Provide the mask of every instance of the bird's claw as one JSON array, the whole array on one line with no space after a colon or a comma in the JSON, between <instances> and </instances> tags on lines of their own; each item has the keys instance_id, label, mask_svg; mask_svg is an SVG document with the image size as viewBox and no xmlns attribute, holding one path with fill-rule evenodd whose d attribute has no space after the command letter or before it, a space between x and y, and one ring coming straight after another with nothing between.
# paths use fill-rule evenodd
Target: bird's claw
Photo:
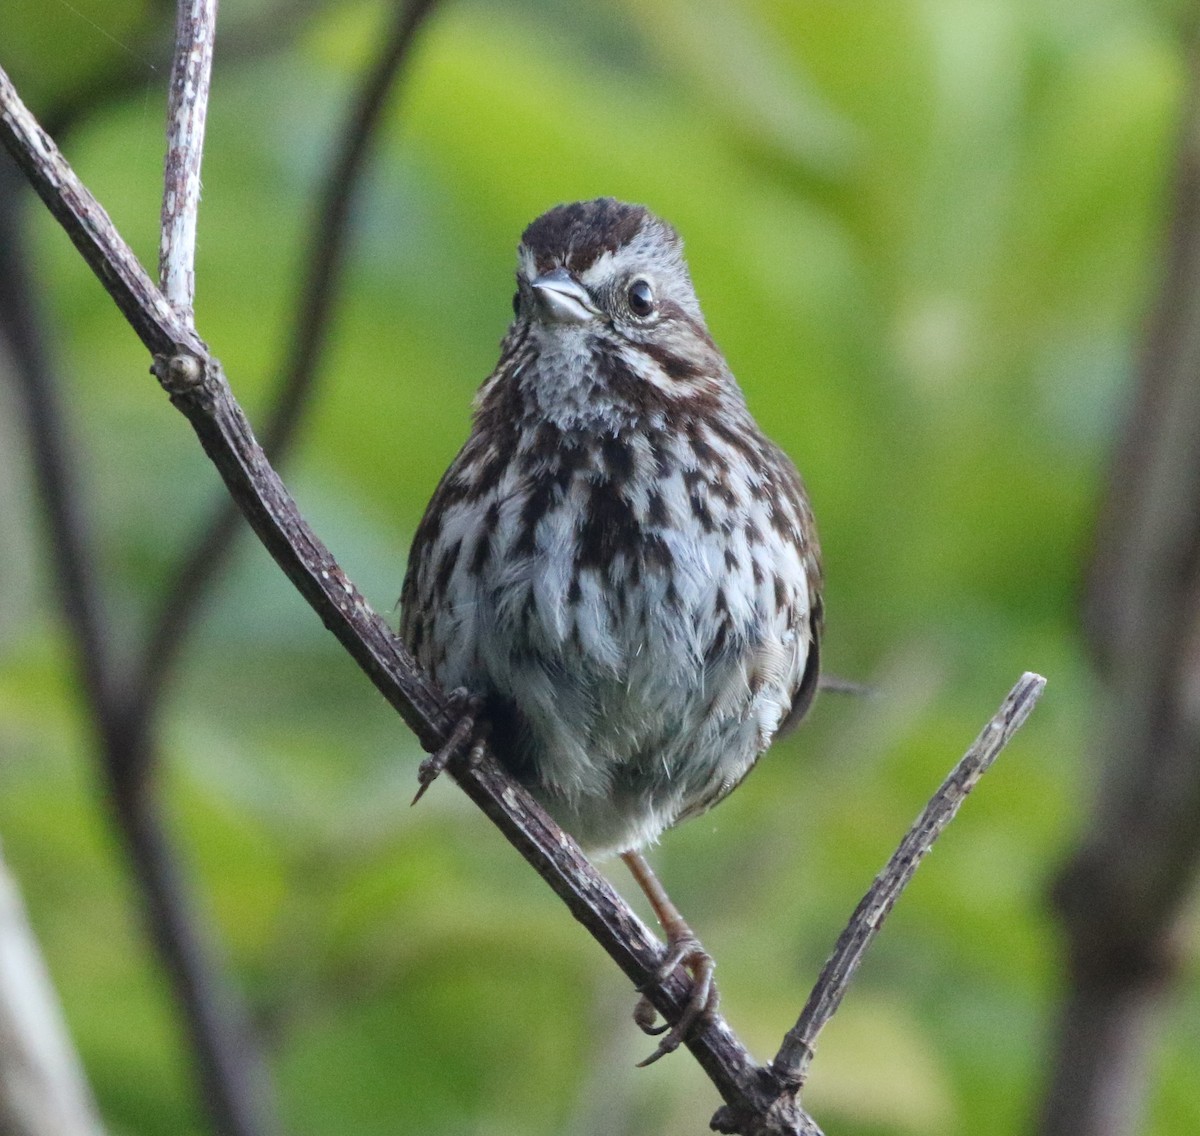
<instances>
[{"instance_id":1,"label":"bird's claw","mask_svg":"<svg viewBox=\"0 0 1200 1136\"><path fill-rule=\"evenodd\" d=\"M687 1001L679 1018L673 1026L655 1026L656 1010L644 993L634 1010L634 1021L643 1032L653 1036L663 1035L656 1049L649 1057L638 1063L638 1067L645 1067L677 1049L696 1025L710 1018L719 1006L719 994L713 978L716 963L691 932L668 941L666 952L654 976L654 983L664 982L678 965L690 972L692 983Z\"/></svg>"},{"instance_id":2,"label":"bird's claw","mask_svg":"<svg viewBox=\"0 0 1200 1136\"><path fill-rule=\"evenodd\" d=\"M478 730L478 715L483 705L482 698L471 696L465 688L459 687L448 694L449 714L457 719L445 743L435 752L426 757L421 763L418 770L419 787L411 803L415 805L452 760L470 743L472 755L483 745Z\"/></svg>"},{"instance_id":3,"label":"bird's claw","mask_svg":"<svg viewBox=\"0 0 1200 1136\"><path fill-rule=\"evenodd\" d=\"M633 1017L635 1023L642 1032L651 1036L657 1036L663 1034L670 1028L668 1023L656 1024L658 1013L650 999L643 993L635 1006Z\"/></svg>"}]
</instances>

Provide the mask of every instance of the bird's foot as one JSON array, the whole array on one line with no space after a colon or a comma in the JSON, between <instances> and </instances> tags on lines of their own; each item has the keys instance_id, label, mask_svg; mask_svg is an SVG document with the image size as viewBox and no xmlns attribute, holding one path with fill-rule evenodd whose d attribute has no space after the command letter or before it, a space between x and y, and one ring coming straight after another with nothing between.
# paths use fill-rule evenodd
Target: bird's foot
<instances>
[{"instance_id":1,"label":"bird's foot","mask_svg":"<svg viewBox=\"0 0 1200 1136\"><path fill-rule=\"evenodd\" d=\"M435 752L423 760L418 771L419 787L411 803L415 805L450 762L469 745L469 752L472 760L481 752L485 741L479 716L484 701L477 696L472 696L464 687L458 687L448 695L448 714L457 720L444 744Z\"/></svg>"},{"instance_id":2,"label":"bird's foot","mask_svg":"<svg viewBox=\"0 0 1200 1136\"><path fill-rule=\"evenodd\" d=\"M635 1007L633 1020L646 1034L663 1035L655 1051L637 1065L644 1068L677 1049L695 1026L709 1019L716 1012L719 1002L719 994L713 978L716 962L703 948L697 938L685 924L679 934L668 937L667 950L652 980L656 984L665 981L678 965L691 974L692 986L682 1014L674 1026L655 1025L657 1011L644 993Z\"/></svg>"}]
</instances>

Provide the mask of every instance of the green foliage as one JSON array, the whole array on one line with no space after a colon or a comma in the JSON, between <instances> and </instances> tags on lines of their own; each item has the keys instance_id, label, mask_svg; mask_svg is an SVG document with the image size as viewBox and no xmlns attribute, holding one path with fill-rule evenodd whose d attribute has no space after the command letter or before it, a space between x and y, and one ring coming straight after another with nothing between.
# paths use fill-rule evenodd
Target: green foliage
<instances>
[{"instance_id":1,"label":"green foliage","mask_svg":"<svg viewBox=\"0 0 1200 1136\"><path fill-rule=\"evenodd\" d=\"M472 392L489 370L506 323L515 243L525 223L554 202L606 193L646 202L680 227L710 323L761 420L804 469L817 509L828 566L828 668L878 685L874 700L828 699L720 810L669 835L655 857L675 898L719 960L726 1014L763 1058L790 1024L846 916L921 805L1023 668L1050 677L1043 706L967 807L895 913L817 1057L808 1102L831 1133L1000 1136L1019 1129L1036 1100L1059 965L1043 887L1083 814L1091 695L1075 610L1089 531L1155 268L1185 61L1162 9L1128 0L1089 4L940 0L641 0L608 6L569 0L447 4L425 34L357 217L356 244L322 387L288 478L306 512L374 604L388 612L398 595L407 543L436 480L465 434ZM204 621L167 709L167 807L197 887L268 1034L289 1130L300 1136L380 1132L697 1132L717 1102L684 1055L633 1074L648 1045L625 1016L633 996L585 934L448 782L408 810L418 749L261 552L247 545ZM177 1020L147 944L91 766L90 737L49 594L22 443L7 390L0 397L0 541L9 562L0 602L0 837L21 884L111 1130L162 1135L202 1131ZM379 36L381 5L335 3L294 48L263 61L217 61L198 249L198 324L255 416L282 356L312 205L348 92ZM36 237L75 439L121 643L136 642L169 566L218 487L193 437L150 380L141 349L56 227L38 215ZM0 14L0 60L37 110L138 53L150 8L9 0ZM133 95L89 118L66 152L149 265L155 255L163 76L148 69ZM1151 1100L1154 1132L1193 1133L1196 996L1171 1019Z\"/></svg>"}]
</instances>

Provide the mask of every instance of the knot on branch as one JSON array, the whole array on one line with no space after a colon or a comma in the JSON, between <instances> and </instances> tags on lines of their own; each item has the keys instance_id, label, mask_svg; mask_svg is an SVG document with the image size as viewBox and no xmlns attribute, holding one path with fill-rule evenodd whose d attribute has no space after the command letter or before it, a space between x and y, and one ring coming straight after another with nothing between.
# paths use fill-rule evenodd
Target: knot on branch
<instances>
[{"instance_id":1,"label":"knot on branch","mask_svg":"<svg viewBox=\"0 0 1200 1136\"><path fill-rule=\"evenodd\" d=\"M769 1067L770 1073L781 1088L792 1093L798 1093L807 1079L807 1073L815 1054L815 1049L805 1036L806 1030L799 1028L799 1022L798 1027L794 1027L785 1036L783 1045Z\"/></svg>"},{"instance_id":2,"label":"knot on branch","mask_svg":"<svg viewBox=\"0 0 1200 1136\"><path fill-rule=\"evenodd\" d=\"M756 1101L752 1106L727 1104L718 1109L710 1121L710 1128L714 1131L735 1136L823 1136L821 1130L801 1106L792 1091L782 1091L766 1106Z\"/></svg>"},{"instance_id":3,"label":"knot on branch","mask_svg":"<svg viewBox=\"0 0 1200 1136\"><path fill-rule=\"evenodd\" d=\"M182 352L169 356L157 355L151 369L168 395L175 396L183 395L193 392L203 383L205 376L204 363L194 355Z\"/></svg>"}]
</instances>

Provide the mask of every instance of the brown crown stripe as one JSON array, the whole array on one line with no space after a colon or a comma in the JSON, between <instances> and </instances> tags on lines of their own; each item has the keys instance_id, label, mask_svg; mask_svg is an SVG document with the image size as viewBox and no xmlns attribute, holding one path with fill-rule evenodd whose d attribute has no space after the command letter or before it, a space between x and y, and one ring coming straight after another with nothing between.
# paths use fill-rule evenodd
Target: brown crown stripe
<instances>
[{"instance_id":1,"label":"brown crown stripe","mask_svg":"<svg viewBox=\"0 0 1200 1136\"><path fill-rule=\"evenodd\" d=\"M561 205L545 213L526 228L521 243L531 253L540 272L562 265L577 273L585 270L606 252L614 252L634 238L651 215L644 206L626 204L605 196L591 201Z\"/></svg>"}]
</instances>

